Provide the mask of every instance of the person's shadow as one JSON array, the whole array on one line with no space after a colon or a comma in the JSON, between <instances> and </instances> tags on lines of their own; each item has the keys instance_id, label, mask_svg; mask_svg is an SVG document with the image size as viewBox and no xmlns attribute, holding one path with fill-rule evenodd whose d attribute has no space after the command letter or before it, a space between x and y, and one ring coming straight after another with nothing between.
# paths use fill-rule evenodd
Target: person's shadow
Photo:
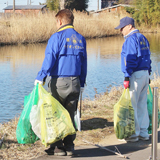
<instances>
[{"instance_id":1,"label":"person's shadow","mask_svg":"<svg viewBox=\"0 0 160 160\"><path fill-rule=\"evenodd\" d=\"M75 151L74 157L73 155L72 158L85 157L98 157L96 158L106 156L117 155L114 152L117 152L118 154L119 150L122 155L129 154L133 152L134 152L145 149L145 148L150 147L151 149L152 139L152 135L151 135L149 140L148 141L144 141L140 140L137 142L130 142L116 145L103 146L101 147L105 147L103 148L99 147L95 148L95 147L92 148L78 149L78 147ZM158 131L158 137L160 137L160 131ZM119 149L117 151L115 148L115 146ZM160 139L158 139L158 143L160 143ZM106 148L106 150L104 149L105 148ZM113 152L111 152L112 150ZM119 156L118 158L120 158ZM130 159L129 157L128 159Z\"/></svg>"},{"instance_id":2,"label":"person's shadow","mask_svg":"<svg viewBox=\"0 0 160 160\"><path fill-rule=\"evenodd\" d=\"M116 145L105 146L101 146L107 149L106 150L101 148L102 147L83 149L78 149L78 147L75 151L74 157L73 155L72 158L77 157L101 157L105 156L116 155L114 152L117 152L118 154L118 151L119 150L122 155L123 155L137 151L142 150L148 147L151 143L151 138L149 141L145 141L139 140L138 142L134 142L133 144L133 142L121 144ZM115 146L119 149L118 150L116 150ZM109 151L110 149L111 151ZM111 152L112 150L113 152Z\"/></svg>"},{"instance_id":3,"label":"person's shadow","mask_svg":"<svg viewBox=\"0 0 160 160\"><path fill-rule=\"evenodd\" d=\"M99 118L91 118L93 119L82 120L81 123L81 130L83 131L95 129L101 128L102 129L106 127L113 127L114 123L113 125L113 122L108 122L108 120L107 119Z\"/></svg>"}]
</instances>

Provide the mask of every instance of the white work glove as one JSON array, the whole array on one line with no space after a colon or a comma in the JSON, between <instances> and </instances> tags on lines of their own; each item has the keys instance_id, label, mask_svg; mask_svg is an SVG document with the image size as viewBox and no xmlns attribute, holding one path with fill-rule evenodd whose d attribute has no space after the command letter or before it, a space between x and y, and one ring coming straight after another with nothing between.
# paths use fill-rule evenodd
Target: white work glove
<instances>
[{"instance_id":1,"label":"white work glove","mask_svg":"<svg viewBox=\"0 0 160 160\"><path fill-rule=\"evenodd\" d=\"M81 87L80 90L81 93L83 93L84 89L84 87Z\"/></svg>"},{"instance_id":2,"label":"white work glove","mask_svg":"<svg viewBox=\"0 0 160 160\"><path fill-rule=\"evenodd\" d=\"M37 83L41 84L42 86L46 83L41 81L40 81L36 79L34 83L34 85L37 85Z\"/></svg>"}]
</instances>

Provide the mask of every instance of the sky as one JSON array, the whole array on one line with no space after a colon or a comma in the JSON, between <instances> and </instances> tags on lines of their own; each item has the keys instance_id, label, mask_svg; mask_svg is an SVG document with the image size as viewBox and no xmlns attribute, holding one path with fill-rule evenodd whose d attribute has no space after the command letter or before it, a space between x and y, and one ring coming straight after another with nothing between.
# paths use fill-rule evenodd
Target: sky
<instances>
[{"instance_id":1,"label":"sky","mask_svg":"<svg viewBox=\"0 0 160 160\"><path fill-rule=\"evenodd\" d=\"M9 5L13 5L13 0L0 0L0 12L4 12L3 8L7 7L7 3ZM89 0L88 6L89 6L87 10L89 11L92 10L97 10L97 0ZM15 5L27 5L27 1L29 1L30 3L30 0L15 0ZM46 0L31 0L31 3L33 5L39 5L39 2L42 3L46 2ZM100 6L100 0L99 1L99 8Z\"/></svg>"}]
</instances>

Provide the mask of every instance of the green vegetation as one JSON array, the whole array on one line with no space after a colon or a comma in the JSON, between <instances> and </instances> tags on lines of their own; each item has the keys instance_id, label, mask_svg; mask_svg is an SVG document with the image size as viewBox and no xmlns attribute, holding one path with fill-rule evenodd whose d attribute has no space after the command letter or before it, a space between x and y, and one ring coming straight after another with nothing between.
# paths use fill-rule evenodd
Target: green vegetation
<instances>
[{"instance_id":1,"label":"green vegetation","mask_svg":"<svg viewBox=\"0 0 160 160\"><path fill-rule=\"evenodd\" d=\"M88 9L88 4L89 0L66 0L65 4L65 8L67 8L72 10L76 9L74 10L85 11L86 11L87 7Z\"/></svg>"},{"instance_id":2,"label":"green vegetation","mask_svg":"<svg viewBox=\"0 0 160 160\"><path fill-rule=\"evenodd\" d=\"M131 9L130 7L126 7L126 11L132 15L132 16L136 21L139 26L143 24L149 27L151 27L159 25L160 21L160 16L159 18L160 10L160 0L133 0L133 1L131 5L132 5Z\"/></svg>"},{"instance_id":3,"label":"green vegetation","mask_svg":"<svg viewBox=\"0 0 160 160\"><path fill-rule=\"evenodd\" d=\"M129 4L134 0L118 0L118 3L121 4Z\"/></svg>"},{"instance_id":4,"label":"green vegetation","mask_svg":"<svg viewBox=\"0 0 160 160\"><path fill-rule=\"evenodd\" d=\"M59 9L59 0L46 0L47 8L48 6L49 10L51 10L58 11Z\"/></svg>"},{"instance_id":5,"label":"green vegetation","mask_svg":"<svg viewBox=\"0 0 160 160\"><path fill-rule=\"evenodd\" d=\"M80 0L82 1L76 0L65 0L65 5L64 3L65 8L73 10L75 9L76 10L82 11L86 11L87 7L88 9L88 4L89 0ZM59 0L46 0L47 8L48 6L49 10L51 10L58 11L60 7Z\"/></svg>"}]
</instances>

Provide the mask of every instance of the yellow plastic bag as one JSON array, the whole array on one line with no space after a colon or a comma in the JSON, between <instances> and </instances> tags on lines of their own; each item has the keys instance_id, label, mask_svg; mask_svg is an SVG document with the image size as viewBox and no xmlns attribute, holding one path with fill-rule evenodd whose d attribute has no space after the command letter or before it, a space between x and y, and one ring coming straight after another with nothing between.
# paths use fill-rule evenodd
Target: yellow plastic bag
<instances>
[{"instance_id":1,"label":"yellow plastic bag","mask_svg":"<svg viewBox=\"0 0 160 160\"><path fill-rule=\"evenodd\" d=\"M60 140L64 138L68 135L76 134L74 133L76 132L74 128L69 114L67 110L49 93L40 85L39 86L39 98L38 106L40 107L41 127L41 142L47 147L48 145Z\"/></svg>"},{"instance_id":2,"label":"yellow plastic bag","mask_svg":"<svg viewBox=\"0 0 160 160\"><path fill-rule=\"evenodd\" d=\"M132 106L129 91L129 89L124 89L122 96L121 96L119 101L115 104L114 109L114 130L117 138L119 139L123 139L129 137L135 133L135 129L134 114L134 110Z\"/></svg>"}]
</instances>

